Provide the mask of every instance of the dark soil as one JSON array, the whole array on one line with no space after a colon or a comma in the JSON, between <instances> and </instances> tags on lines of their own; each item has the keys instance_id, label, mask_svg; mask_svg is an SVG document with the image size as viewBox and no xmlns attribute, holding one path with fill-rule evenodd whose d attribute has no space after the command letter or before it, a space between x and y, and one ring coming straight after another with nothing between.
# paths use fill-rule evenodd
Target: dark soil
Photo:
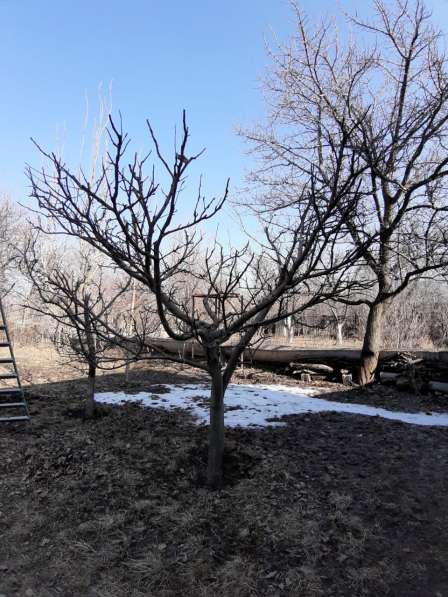
<instances>
[{"instance_id":1,"label":"dark soil","mask_svg":"<svg viewBox=\"0 0 448 597\"><path fill-rule=\"evenodd\" d=\"M80 419L84 381L74 380L29 388L32 422L29 427L0 427L0 594L9 597L158 597L179 596L218 597L281 596L300 597L337 596L448 597L448 429L418 427L374 418L340 414L290 416L286 427L255 430L235 429L227 430L226 485L221 491L209 492L203 485L206 455L206 428L196 427L185 413L143 409L134 404L101 408L100 416L90 422ZM169 383L198 381L198 373L166 366L157 372L134 371L130 387L136 391ZM335 397L348 401L376 404L386 399L387 393L336 388ZM121 374L100 378L99 390L126 387ZM246 381L268 383L261 373ZM391 398L397 407L401 396ZM419 402L410 407L419 411Z\"/></svg>"}]
</instances>

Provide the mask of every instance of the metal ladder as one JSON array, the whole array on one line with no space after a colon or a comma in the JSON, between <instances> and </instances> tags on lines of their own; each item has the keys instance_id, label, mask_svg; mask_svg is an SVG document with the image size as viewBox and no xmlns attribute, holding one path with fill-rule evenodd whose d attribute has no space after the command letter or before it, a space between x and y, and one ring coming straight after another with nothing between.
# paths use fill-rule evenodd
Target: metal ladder
<instances>
[{"instance_id":1,"label":"metal ladder","mask_svg":"<svg viewBox=\"0 0 448 597\"><path fill-rule=\"evenodd\" d=\"M7 349L7 356L0 355L0 423L5 422L29 421L30 417L28 407L22 387L7 323L4 309L1 297L0 298L0 349ZM4 384L3 382L10 382L15 385ZM4 368L9 368L9 371L4 371Z\"/></svg>"}]
</instances>

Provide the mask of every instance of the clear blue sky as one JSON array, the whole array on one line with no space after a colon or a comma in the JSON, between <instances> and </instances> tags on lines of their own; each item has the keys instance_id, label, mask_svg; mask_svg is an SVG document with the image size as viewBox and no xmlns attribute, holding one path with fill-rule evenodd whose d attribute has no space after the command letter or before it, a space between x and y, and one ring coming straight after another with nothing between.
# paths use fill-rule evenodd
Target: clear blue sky
<instances>
[{"instance_id":1,"label":"clear blue sky","mask_svg":"<svg viewBox=\"0 0 448 597\"><path fill-rule=\"evenodd\" d=\"M48 148L56 148L62 138L68 160L78 161L86 94L92 111L97 108L97 88L100 81L113 84L113 103L115 111L119 109L139 151L145 146L144 123L146 117L151 120L166 148L172 148L173 127L183 108L187 109L193 137L192 149L207 148L207 155L201 161L200 169L205 175L206 187L212 194L220 191L228 175L236 186L241 183L245 161L242 142L233 133L238 124L247 125L263 116L263 103L259 87L259 79L269 62L264 49L264 37L272 38L272 31L281 39L287 39L292 31L292 17L286 0L189 0L89 0L0 0L0 192L6 192L19 201L25 201L27 184L23 171L25 161L37 166L41 162L29 140L31 135ZM303 0L302 5L311 17L336 10L335 0ZM448 0L431 0L427 4L433 9L439 26L448 31ZM366 0L341 0L341 5L349 10L367 5Z\"/></svg>"}]
</instances>

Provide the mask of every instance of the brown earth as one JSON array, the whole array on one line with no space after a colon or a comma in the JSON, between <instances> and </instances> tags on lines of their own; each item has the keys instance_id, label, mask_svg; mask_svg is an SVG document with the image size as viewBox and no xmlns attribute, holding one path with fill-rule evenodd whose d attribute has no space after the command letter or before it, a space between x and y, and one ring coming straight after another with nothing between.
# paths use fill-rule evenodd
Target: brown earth
<instances>
[{"instance_id":1,"label":"brown earth","mask_svg":"<svg viewBox=\"0 0 448 597\"><path fill-rule=\"evenodd\" d=\"M31 384L28 391L33 419L28 427L1 426L0 431L0 594L9 597L157 597L180 596L219 597L280 596L301 597L336 596L448 597L448 429L419 427L373 418L330 413L287 417L287 427L254 430L228 429L227 434L225 488L211 493L202 484L206 457L206 428L195 426L186 413L144 409L136 405L104 407L94 421L84 421L79 416L86 384L67 368L61 371L46 358L46 367L23 354L22 367ZM132 372L129 389L163 391L163 384L198 381L198 372L162 364L146 369L142 366ZM420 410L421 398L395 393L390 389L356 390L327 385L321 390L337 400L374 403L392 400L392 407ZM253 370L237 375L237 381L295 383L291 379ZM127 387L122 373L100 377L98 390Z\"/></svg>"}]
</instances>

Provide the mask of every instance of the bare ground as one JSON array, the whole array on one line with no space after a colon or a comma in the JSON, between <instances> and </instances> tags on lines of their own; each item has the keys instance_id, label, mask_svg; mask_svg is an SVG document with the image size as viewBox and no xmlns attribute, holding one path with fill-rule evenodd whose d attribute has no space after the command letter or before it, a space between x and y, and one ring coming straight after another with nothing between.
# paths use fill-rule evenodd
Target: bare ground
<instances>
[{"instance_id":1,"label":"bare ground","mask_svg":"<svg viewBox=\"0 0 448 597\"><path fill-rule=\"evenodd\" d=\"M339 414L290 416L287 427L258 430L228 429L226 455L226 486L220 492L208 492L203 483L206 454L206 429L194 425L186 413L143 409L136 405L102 408L100 416L91 422L78 418L86 385L72 370L59 370L49 356L42 353L21 361L31 385L28 391L33 419L30 427L0 427L0 594L10 597L48 597L289 596L293 597L350 596L444 597L448 595L448 429L421 428L379 419ZM161 365L154 369L140 368L132 373L130 389L163 390L163 384L198 380L198 372ZM384 401L393 390L362 391L333 386L322 388L337 400ZM250 382L296 383L269 373L248 371ZM101 377L99 390L126 387L122 373ZM393 405L419 410L422 398L396 394Z\"/></svg>"}]
</instances>

